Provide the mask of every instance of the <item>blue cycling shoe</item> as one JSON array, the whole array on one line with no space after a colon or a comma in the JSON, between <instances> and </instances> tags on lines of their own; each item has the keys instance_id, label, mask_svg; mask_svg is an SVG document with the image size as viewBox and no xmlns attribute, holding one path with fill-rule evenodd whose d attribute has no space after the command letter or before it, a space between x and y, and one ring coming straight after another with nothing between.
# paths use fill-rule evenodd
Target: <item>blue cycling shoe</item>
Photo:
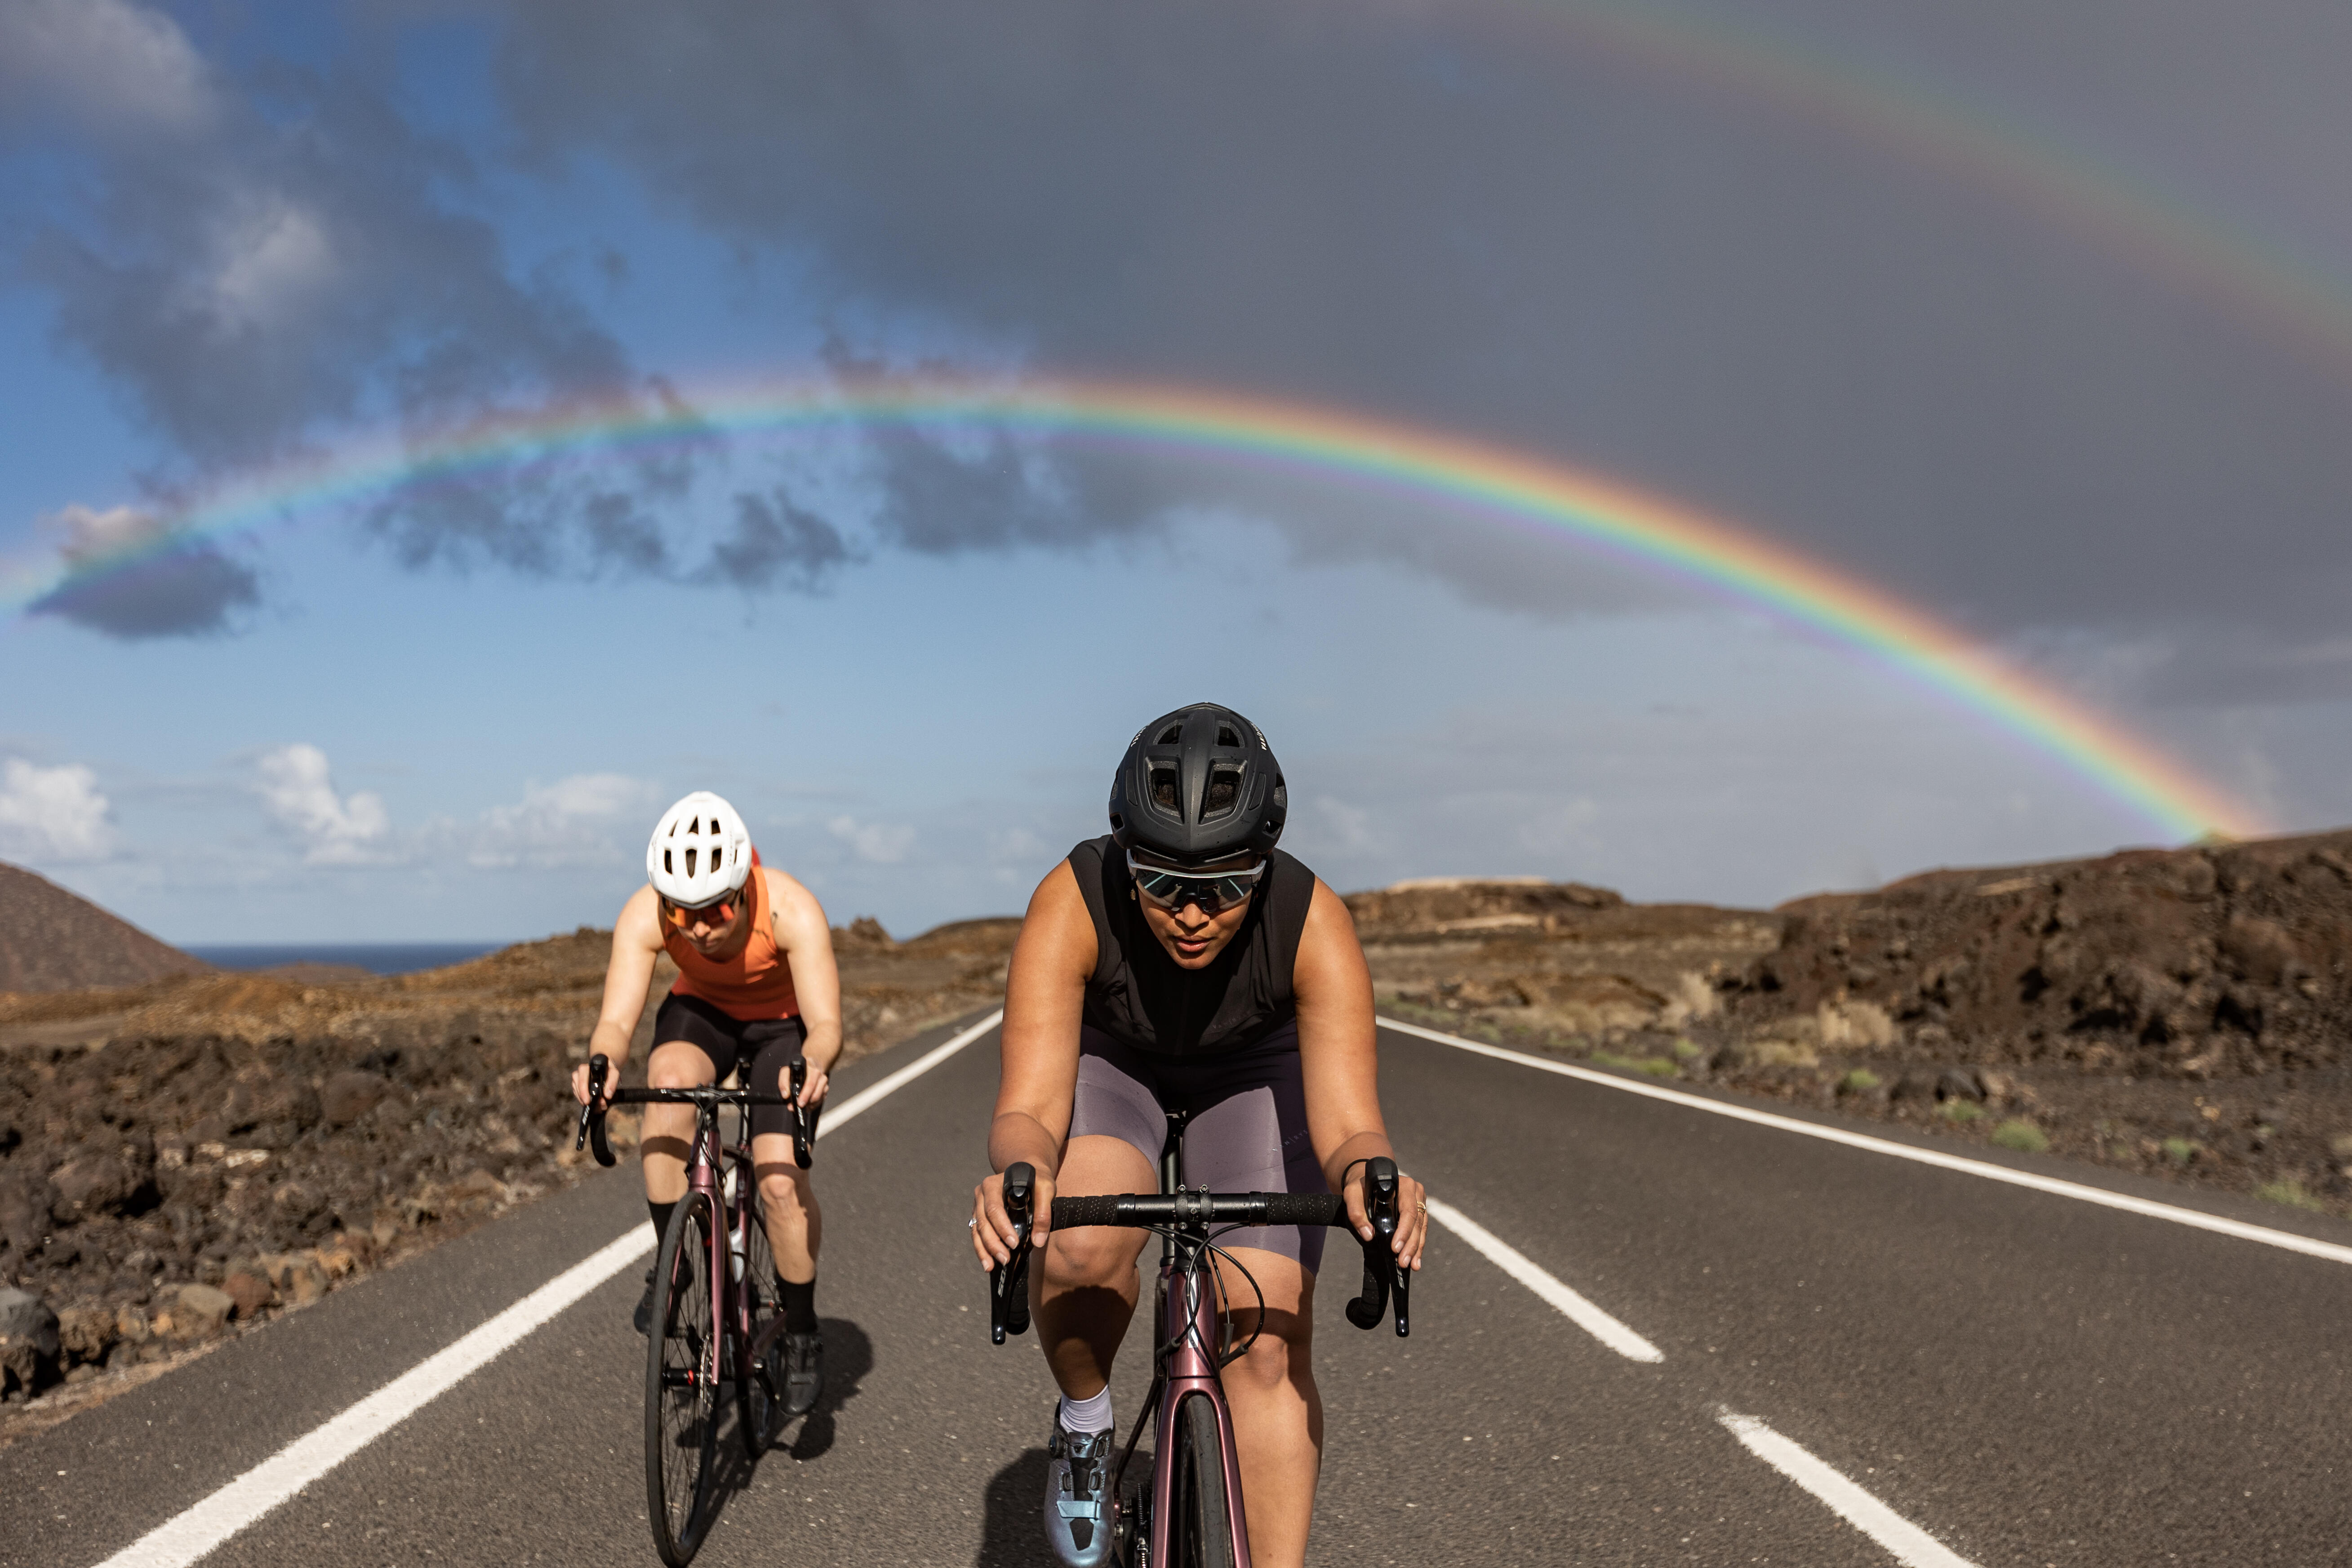
<instances>
[{"instance_id":1,"label":"blue cycling shoe","mask_svg":"<svg viewBox=\"0 0 2352 1568\"><path fill-rule=\"evenodd\" d=\"M1115 1506L1109 1495L1114 1433L1108 1430L1089 1434L1073 1434L1061 1426L1057 1414L1048 1448L1047 1483L1044 1511L1046 1537L1065 1568L1101 1568L1109 1562Z\"/></svg>"}]
</instances>

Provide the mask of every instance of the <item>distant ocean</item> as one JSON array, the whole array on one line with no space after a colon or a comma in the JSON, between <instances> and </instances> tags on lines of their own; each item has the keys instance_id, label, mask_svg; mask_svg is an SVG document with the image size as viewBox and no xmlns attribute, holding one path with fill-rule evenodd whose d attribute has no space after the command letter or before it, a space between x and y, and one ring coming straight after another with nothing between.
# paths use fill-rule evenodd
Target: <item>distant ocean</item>
<instances>
[{"instance_id":1,"label":"distant ocean","mask_svg":"<svg viewBox=\"0 0 2352 1568\"><path fill-rule=\"evenodd\" d=\"M477 942L443 943L420 942L358 944L238 944L184 945L181 950L220 969L259 970L295 964L321 964L359 967L378 974L397 974L456 964L499 951L510 943Z\"/></svg>"}]
</instances>

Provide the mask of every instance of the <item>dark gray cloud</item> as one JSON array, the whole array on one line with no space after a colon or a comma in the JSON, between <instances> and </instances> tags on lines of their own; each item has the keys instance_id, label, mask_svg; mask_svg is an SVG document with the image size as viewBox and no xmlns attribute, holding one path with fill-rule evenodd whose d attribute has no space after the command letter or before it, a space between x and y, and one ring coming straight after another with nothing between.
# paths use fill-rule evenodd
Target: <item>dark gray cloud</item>
<instances>
[{"instance_id":1,"label":"dark gray cloud","mask_svg":"<svg viewBox=\"0 0 2352 1568\"><path fill-rule=\"evenodd\" d=\"M2123 638L2200 622L2236 626L2287 654L2340 631L2352 580L2352 361L2292 342L2181 279L1951 159L1922 159L1871 132L1590 47L1574 11L1307 1L1108 8L1082 0L1019 0L972 10L895 0L714 0L682 9L606 0L513 0L500 74L513 115L548 157L593 149L636 171L656 197L738 243L816 256L845 300L953 322L1046 369L1153 375L1349 404L1581 460L1759 526L1998 636L2084 626ZM2086 122L2161 159L2179 150L2149 126L2166 101L2218 132L2200 76L2220 58L2234 79L2260 79L2243 39L2280 55L2336 48L2343 27L2310 5L2263 5L2260 25L2105 3L2090 19L2007 5L1986 25L1947 5L1867 18L1795 1L1727 16L1735 26L1833 54L1850 20L1886 68L1937 88L1938 68L2029 139L2034 122L2001 93L2043 94L2060 128L2127 103L2132 115ZM923 551L1130 531L1139 513L1056 509L1053 485L1003 447L941 472L923 449L896 465L885 533ZM1524 601L1525 549L1452 548L1414 559L1483 597ZM2352 151L2352 108L2298 67L2293 123L2337 166ZM1306 552L1339 548L1329 521L1303 526ZM1191 499L1216 503L1230 491L1195 478ZM2001 54L2036 61L2004 81Z\"/></svg>"},{"instance_id":2,"label":"dark gray cloud","mask_svg":"<svg viewBox=\"0 0 2352 1568\"><path fill-rule=\"evenodd\" d=\"M205 540L168 541L168 526L154 515L126 508L101 512L71 506L54 521L63 535L58 550L69 573L62 583L27 605L28 613L66 619L110 637L130 640L220 634L233 628L239 613L258 605L260 595L257 574ZM126 555L132 563L115 570L92 569Z\"/></svg>"},{"instance_id":3,"label":"dark gray cloud","mask_svg":"<svg viewBox=\"0 0 2352 1568\"><path fill-rule=\"evenodd\" d=\"M787 489L778 486L770 494L742 493L735 498L736 514L733 529L713 545L709 560L698 574L698 580L728 584L751 592L787 587L804 592L816 592L832 574L856 558L855 553L839 531L824 518L795 502Z\"/></svg>"}]
</instances>

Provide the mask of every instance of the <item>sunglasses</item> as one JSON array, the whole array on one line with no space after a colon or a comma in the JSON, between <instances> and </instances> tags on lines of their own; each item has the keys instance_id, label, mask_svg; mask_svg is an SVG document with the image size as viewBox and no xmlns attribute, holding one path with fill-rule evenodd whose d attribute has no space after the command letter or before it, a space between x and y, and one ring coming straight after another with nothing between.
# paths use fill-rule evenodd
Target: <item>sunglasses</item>
<instances>
[{"instance_id":1,"label":"sunglasses","mask_svg":"<svg viewBox=\"0 0 2352 1568\"><path fill-rule=\"evenodd\" d=\"M728 924L735 918L738 895L731 894L700 906L679 906L665 899L659 901L662 917L670 924L683 930L699 921L713 929Z\"/></svg>"},{"instance_id":2,"label":"sunglasses","mask_svg":"<svg viewBox=\"0 0 2352 1568\"><path fill-rule=\"evenodd\" d=\"M1247 900L1268 863L1262 859L1257 865L1244 869L1215 872L1190 871L1139 862L1131 850L1126 859L1139 894L1157 907L1174 912L1188 904L1197 904L1204 913L1213 916L1223 909Z\"/></svg>"}]
</instances>

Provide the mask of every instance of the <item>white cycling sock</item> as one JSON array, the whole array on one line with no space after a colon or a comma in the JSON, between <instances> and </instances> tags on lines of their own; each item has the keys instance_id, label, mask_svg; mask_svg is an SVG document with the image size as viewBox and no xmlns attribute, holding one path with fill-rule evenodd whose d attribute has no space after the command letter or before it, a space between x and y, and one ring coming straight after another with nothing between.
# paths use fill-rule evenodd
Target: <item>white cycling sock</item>
<instances>
[{"instance_id":1,"label":"white cycling sock","mask_svg":"<svg viewBox=\"0 0 2352 1568\"><path fill-rule=\"evenodd\" d=\"M1083 1400L1073 1400L1066 1394L1061 1396L1057 1418L1062 1428L1076 1434L1085 1435L1111 1429L1115 1426L1110 1389L1107 1386L1095 1395Z\"/></svg>"}]
</instances>

